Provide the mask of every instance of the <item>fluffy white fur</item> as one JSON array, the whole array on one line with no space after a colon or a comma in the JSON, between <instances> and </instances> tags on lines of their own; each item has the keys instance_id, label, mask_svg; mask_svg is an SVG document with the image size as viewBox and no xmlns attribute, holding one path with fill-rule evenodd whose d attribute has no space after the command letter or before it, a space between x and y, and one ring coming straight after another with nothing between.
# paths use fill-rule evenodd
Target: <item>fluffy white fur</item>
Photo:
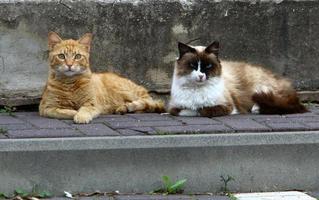
<instances>
[{"instance_id":1,"label":"fluffy white fur","mask_svg":"<svg viewBox=\"0 0 319 200\"><path fill-rule=\"evenodd\" d=\"M170 106L173 107L188 108L186 109L192 110L192 112L184 110L179 114L182 115L193 116L199 114L195 112L198 108L209 107L219 105L225 102L224 95L224 82L222 78L218 77L209 79L205 81L198 81L199 70L195 71L195 69L191 74L184 76L179 77L174 74L171 92L171 97ZM191 112L194 115L190 115Z\"/></svg>"}]
</instances>

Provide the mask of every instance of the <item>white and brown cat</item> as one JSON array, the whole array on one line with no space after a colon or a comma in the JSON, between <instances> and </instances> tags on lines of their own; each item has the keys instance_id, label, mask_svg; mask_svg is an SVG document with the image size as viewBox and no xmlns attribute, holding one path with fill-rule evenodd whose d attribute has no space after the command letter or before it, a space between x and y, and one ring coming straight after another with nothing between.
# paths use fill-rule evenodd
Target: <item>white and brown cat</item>
<instances>
[{"instance_id":1,"label":"white and brown cat","mask_svg":"<svg viewBox=\"0 0 319 200\"><path fill-rule=\"evenodd\" d=\"M157 100L153 100L146 89L125 78L113 73L108 72L104 73L92 73L89 60L91 43L92 39L92 34L86 34L78 40L69 39L63 41L55 32L50 32L48 36L49 48L49 61L50 63L48 80L43 93L39 108L40 114L42 116L61 119L72 119L77 123L88 123L100 114L107 114L133 112L164 112L164 106L163 102Z\"/></svg>"},{"instance_id":2,"label":"white and brown cat","mask_svg":"<svg viewBox=\"0 0 319 200\"><path fill-rule=\"evenodd\" d=\"M308 111L300 102L296 92L291 83L288 79L281 77L262 67L243 62L235 62L220 60L218 56L219 50L219 42L216 41L207 47L199 46L189 46L182 43L178 43L179 57L176 62L171 90L171 99L169 105L169 111L172 115L187 116L201 116L210 117L251 112L265 114L280 114L303 113Z\"/></svg>"}]
</instances>

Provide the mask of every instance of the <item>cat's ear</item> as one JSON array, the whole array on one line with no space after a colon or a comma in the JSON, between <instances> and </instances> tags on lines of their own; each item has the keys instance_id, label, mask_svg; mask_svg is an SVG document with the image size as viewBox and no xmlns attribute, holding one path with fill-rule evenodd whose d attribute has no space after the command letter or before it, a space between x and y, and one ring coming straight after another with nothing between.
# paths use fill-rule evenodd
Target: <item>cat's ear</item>
<instances>
[{"instance_id":1,"label":"cat's ear","mask_svg":"<svg viewBox=\"0 0 319 200\"><path fill-rule=\"evenodd\" d=\"M91 43L92 39L92 35L91 33L87 33L83 35L78 41L79 43L88 47L88 50L90 50Z\"/></svg>"},{"instance_id":2,"label":"cat's ear","mask_svg":"<svg viewBox=\"0 0 319 200\"><path fill-rule=\"evenodd\" d=\"M50 33L49 31L48 38L48 45L50 50L53 49L54 46L62 41L62 40L57 33L51 31Z\"/></svg>"},{"instance_id":3,"label":"cat's ear","mask_svg":"<svg viewBox=\"0 0 319 200\"><path fill-rule=\"evenodd\" d=\"M205 52L210 53L212 53L216 55L217 56L218 56L219 50L219 48L220 46L218 41L214 41L214 42L207 47L206 46Z\"/></svg>"},{"instance_id":4,"label":"cat's ear","mask_svg":"<svg viewBox=\"0 0 319 200\"><path fill-rule=\"evenodd\" d=\"M180 58L186 53L196 53L196 50L193 48L183 43L179 42L178 42L179 58Z\"/></svg>"}]
</instances>

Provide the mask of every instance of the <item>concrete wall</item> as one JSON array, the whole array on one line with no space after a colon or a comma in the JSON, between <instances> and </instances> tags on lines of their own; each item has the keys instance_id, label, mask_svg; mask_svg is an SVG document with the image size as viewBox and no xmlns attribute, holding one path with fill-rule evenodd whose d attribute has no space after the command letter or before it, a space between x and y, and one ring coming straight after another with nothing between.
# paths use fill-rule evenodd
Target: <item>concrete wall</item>
<instances>
[{"instance_id":1,"label":"concrete wall","mask_svg":"<svg viewBox=\"0 0 319 200\"><path fill-rule=\"evenodd\" d=\"M173 68L173 62L177 55L176 42L181 41L186 42L193 39L200 38L191 44L207 45L214 40L220 40L222 47L221 57L228 59L242 60L265 65L277 72L293 79L296 86L301 90L314 90L319 88L319 21L319 2L308 0L269 0L265 1L255 0L251 1L245 0L237 1L173 0L167 1L157 0L113 1L109 0L101 1L85 1L57 0L47 1L33 0L29 1L15 0L0 0L0 104L25 104L37 102L43 86L47 77L47 33L52 30L58 32L65 38L77 38L86 32L94 32L94 38L91 61L93 69L97 71L109 70L118 72L155 91L168 91L170 84Z\"/></svg>"}]
</instances>

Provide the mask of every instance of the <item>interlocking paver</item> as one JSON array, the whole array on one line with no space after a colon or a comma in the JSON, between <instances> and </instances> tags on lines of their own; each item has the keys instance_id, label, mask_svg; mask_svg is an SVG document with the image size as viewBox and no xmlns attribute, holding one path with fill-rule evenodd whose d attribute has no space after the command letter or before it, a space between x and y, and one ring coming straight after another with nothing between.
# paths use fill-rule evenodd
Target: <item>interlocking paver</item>
<instances>
[{"instance_id":1,"label":"interlocking paver","mask_svg":"<svg viewBox=\"0 0 319 200\"><path fill-rule=\"evenodd\" d=\"M158 134L170 134L189 133L217 133L226 132L224 133L234 132L234 130L222 124L218 124L216 125L204 125L206 126L200 125L193 125L175 126L164 126L154 127L154 129L158 131Z\"/></svg>"},{"instance_id":2,"label":"interlocking paver","mask_svg":"<svg viewBox=\"0 0 319 200\"><path fill-rule=\"evenodd\" d=\"M163 115L155 113L141 113L137 114L128 114L128 116L132 117L138 120L145 121L159 121L172 120L172 117L169 115Z\"/></svg>"},{"instance_id":3,"label":"interlocking paver","mask_svg":"<svg viewBox=\"0 0 319 200\"><path fill-rule=\"evenodd\" d=\"M75 127L78 130L85 134L87 136L119 136L120 134L112 129L103 124L75 124L71 126Z\"/></svg>"},{"instance_id":4,"label":"interlocking paver","mask_svg":"<svg viewBox=\"0 0 319 200\"><path fill-rule=\"evenodd\" d=\"M182 125L182 123L178 121L172 120L170 121L137 121L131 122L133 121L115 122L108 122L108 123L111 127L116 129L119 128L139 127L143 127L158 126L173 126Z\"/></svg>"},{"instance_id":5,"label":"interlocking paver","mask_svg":"<svg viewBox=\"0 0 319 200\"><path fill-rule=\"evenodd\" d=\"M74 129L39 129L37 130L9 130L7 133L8 137L11 138L46 138L65 137L82 137L85 135L80 132Z\"/></svg>"},{"instance_id":6,"label":"interlocking paver","mask_svg":"<svg viewBox=\"0 0 319 200\"><path fill-rule=\"evenodd\" d=\"M179 120L186 124L193 125L207 125L216 124L220 124L221 122L215 120L215 119L203 117L175 117L175 119Z\"/></svg>"},{"instance_id":7,"label":"interlocking paver","mask_svg":"<svg viewBox=\"0 0 319 200\"><path fill-rule=\"evenodd\" d=\"M24 123L22 120L18 119L13 116L7 115L0 115L0 124L15 124Z\"/></svg>"},{"instance_id":8,"label":"interlocking paver","mask_svg":"<svg viewBox=\"0 0 319 200\"><path fill-rule=\"evenodd\" d=\"M255 121L251 119L228 119L223 121L225 124L238 132L258 132L267 131L271 131L271 128L270 128Z\"/></svg>"},{"instance_id":9,"label":"interlocking paver","mask_svg":"<svg viewBox=\"0 0 319 200\"><path fill-rule=\"evenodd\" d=\"M143 135L147 135L144 133L139 131L128 129L118 129L117 131L121 134L119 135L126 136L134 136Z\"/></svg>"},{"instance_id":10,"label":"interlocking paver","mask_svg":"<svg viewBox=\"0 0 319 200\"><path fill-rule=\"evenodd\" d=\"M24 118L23 119L35 126L39 128L70 128L70 126L62 121L57 119L53 119L45 118L38 116L28 116Z\"/></svg>"},{"instance_id":11,"label":"interlocking paver","mask_svg":"<svg viewBox=\"0 0 319 200\"><path fill-rule=\"evenodd\" d=\"M284 123L280 123L268 122L270 123L266 123L268 127L269 126L274 131L296 131L309 130L306 126L300 123L292 122Z\"/></svg>"},{"instance_id":12,"label":"interlocking paver","mask_svg":"<svg viewBox=\"0 0 319 200\"><path fill-rule=\"evenodd\" d=\"M120 115L102 115L95 119L89 124L76 124L71 120L64 120L52 119L40 117L37 112L15 112L12 117L8 113L0 114L0 126L7 130L8 136L12 138L45 137L73 137L80 136L84 137L91 136L122 136L145 135L177 134L186 133L213 133L260 132L279 131L300 131L319 130L319 112L319 108L312 108L312 112L302 114L282 115L260 115L256 114L236 115L209 118L201 117L177 117L166 114L148 113L144 113Z\"/></svg>"},{"instance_id":13,"label":"interlocking paver","mask_svg":"<svg viewBox=\"0 0 319 200\"><path fill-rule=\"evenodd\" d=\"M32 124L24 123L20 123L18 124L8 124L0 125L0 127L2 127L6 129L7 130L27 130L34 129L36 128L31 125Z\"/></svg>"}]
</instances>

